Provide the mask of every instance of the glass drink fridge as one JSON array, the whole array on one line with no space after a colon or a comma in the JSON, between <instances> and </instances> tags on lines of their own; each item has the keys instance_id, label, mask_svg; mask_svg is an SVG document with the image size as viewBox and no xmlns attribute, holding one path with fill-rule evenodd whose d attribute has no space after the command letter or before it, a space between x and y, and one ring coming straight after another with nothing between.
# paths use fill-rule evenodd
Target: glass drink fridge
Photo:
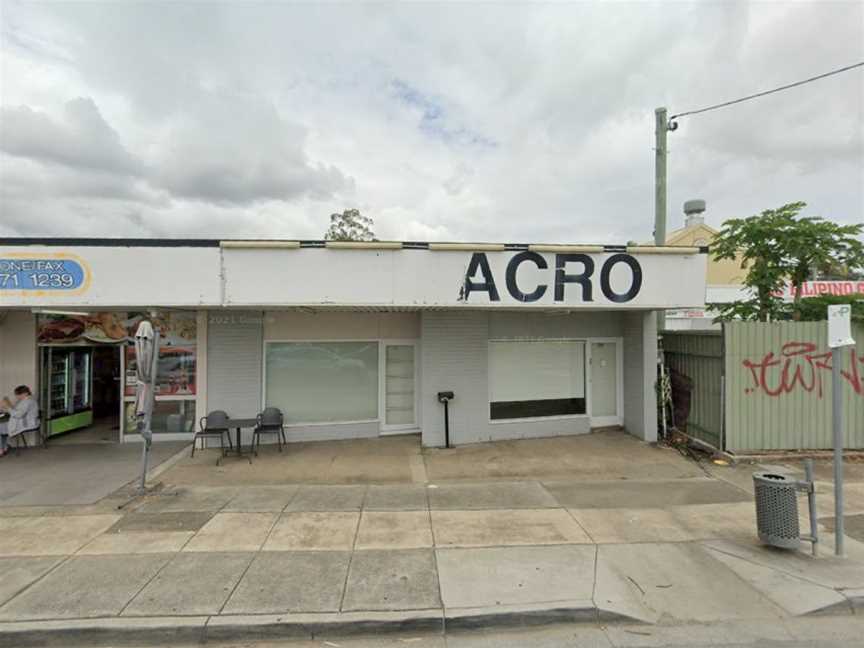
<instances>
[{"instance_id":1,"label":"glass drink fridge","mask_svg":"<svg viewBox=\"0 0 864 648\"><path fill-rule=\"evenodd\" d=\"M93 420L92 399L92 349L87 347L79 348L68 348L46 347L44 351L46 355L44 365L47 375L46 413L48 437L91 425Z\"/></svg>"}]
</instances>

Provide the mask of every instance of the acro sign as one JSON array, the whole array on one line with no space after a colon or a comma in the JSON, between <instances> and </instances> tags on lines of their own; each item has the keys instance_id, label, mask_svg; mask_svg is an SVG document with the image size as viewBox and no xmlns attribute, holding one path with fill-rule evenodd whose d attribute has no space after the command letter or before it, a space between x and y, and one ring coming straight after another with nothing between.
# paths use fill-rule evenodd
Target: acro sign
<instances>
[{"instance_id":1,"label":"acro sign","mask_svg":"<svg viewBox=\"0 0 864 648\"><path fill-rule=\"evenodd\" d=\"M617 252L605 259L600 267L599 278L599 288L605 298L612 303L627 303L639 294L643 280L642 269L639 263L632 255ZM555 265L553 282L554 290L553 302L564 302L566 284L577 284L581 289L579 302L594 302L594 277L596 266L593 257L582 253L555 254ZM517 273L522 263L529 263L541 270L549 269L546 258L537 252L523 251L514 255L506 266L505 283L507 291L514 300L525 303L535 302L543 298L549 287L546 283L533 284L529 287L517 283ZM500 302L500 293L485 253L480 252L472 254L458 300L468 302L472 293L485 292L490 302ZM613 270L620 265L629 273L629 283L625 289L613 287L611 279ZM574 265L577 272L571 271Z\"/></svg>"}]
</instances>

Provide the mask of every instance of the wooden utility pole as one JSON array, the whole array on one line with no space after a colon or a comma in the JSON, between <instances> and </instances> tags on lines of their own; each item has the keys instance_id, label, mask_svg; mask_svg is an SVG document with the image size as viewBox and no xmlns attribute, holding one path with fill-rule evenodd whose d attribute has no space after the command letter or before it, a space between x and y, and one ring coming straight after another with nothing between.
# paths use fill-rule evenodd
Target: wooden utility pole
<instances>
[{"instance_id":1,"label":"wooden utility pole","mask_svg":"<svg viewBox=\"0 0 864 648\"><path fill-rule=\"evenodd\" d=\"M662 246L666 244L667 196L667 136L668 124L666 107L655 108L655 210L654 241L656 246ZM661 310L658 314L658 332L665 328L665 312Z\"/></svg>"}]
</instances>

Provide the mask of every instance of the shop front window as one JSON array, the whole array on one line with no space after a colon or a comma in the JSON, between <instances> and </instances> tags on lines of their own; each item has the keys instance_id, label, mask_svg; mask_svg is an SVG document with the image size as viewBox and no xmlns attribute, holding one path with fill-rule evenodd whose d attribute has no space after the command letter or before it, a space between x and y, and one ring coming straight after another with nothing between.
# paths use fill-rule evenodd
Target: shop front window
<instances>
[{"instance_id":1,"label":"shop front window","mask_svg":"<svg viewBox=\"0 0 864 648\"><path fill-rule=\"evenodd\" d=\"M134 332L141 320L147 317L161 336L155 385L155 402L153 414L152 430L154 434L168 433L175 434L194 432L196 418L195 401L197 390L197 322L195 312L163 312L154 318L142 313L130 313L126 322L130 332L125 351L125 374L124 381L125 417L124 434L136 434L134 404L137 388L137 361L134 345Z\"/></svg>"},{"instance_id":2,"label":"shop front window","mask_svg":"<svg viewBox=\"0 0 864 648\"><path fill-rule=\"evenodd\" d=\"M578 340L560 340L538 339L534 340L492 340L489 345L490 420L498 420L577 415L586 414L585 381L585 342Z\"/></svg>"},{"instance_id":3,"label":"shop front window","mask_svg":"<svg viewBox=\"0 0 864 648\"><path fill-rule=\"evenodd\" d=\"M155 314L139 311L103 311L75 314L45 313L37 316L37 343L43 348L43 385L40 393L50 433L69 431L70 425L81 426L82 414L91 410L97 416L109 414L113 416L121 409L118 399L122 399L123 434L136 434L134 408L137 385L136 360L134 347L135 335L141 322L148 319L161 336L156 382L156 401L152 428L155 433L191 433L194 427L197 386L197 313L191 311L161 311ZM121 357L125 371L121 375Z\"/></svg>"},{"instance_id":4,"label":"shop front window","mask_svg":"<svg viewBox=\"0 0 864 648\"><path fill-rule=\"evenodd\" d=\"M377 341L357 342L270 342L266 344L265 363L265 405L281 408L287 423L320 423L373 420L378 418L379 346Z\"/></svg>"},{"instance_id":5,"label":"shop front window","mask_svg":"<svg viewBox=\"0 0 864 648\"><path fill-rule=\"evenodd\" d=\"M181 434L194 432L196 417L196 404L194 400L157 400L154 404L151 427L153 434L159 434L166 433ZM134 401L126 401L125 406L125 434L137 434Z\"/></svg>"},{"instance_id":6,"label":"shop front window","mask_svg":"<svg viewBox=\"0 0 864 648\"><path fill-rule=\"evenodd\" d=\"M194 396L196 392L196 346L170 347L162 346L159 351L159 356L156 381L156 396ZM134 347L126 347L126 396L135 396L137 381L137 363Z\"/></svg>"}]
</instances>

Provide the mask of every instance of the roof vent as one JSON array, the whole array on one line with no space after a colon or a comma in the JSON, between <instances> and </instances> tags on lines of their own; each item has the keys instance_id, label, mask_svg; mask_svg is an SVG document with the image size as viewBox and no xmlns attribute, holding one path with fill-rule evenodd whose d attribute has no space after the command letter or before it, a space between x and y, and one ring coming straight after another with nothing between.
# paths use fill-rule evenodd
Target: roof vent
<instances>
[{"instance_id":1,"label":"roof vent","mask_svg":"<svg viewBox=\"0 0 864 648\"><path fill-rule=\"evenodd\" d=\"M704 224L704 213L706 209L706 201L702 199L693 199L684 202L683 208L685 215L685 227L696 225Z\"/></svg>"}]
</instances>

